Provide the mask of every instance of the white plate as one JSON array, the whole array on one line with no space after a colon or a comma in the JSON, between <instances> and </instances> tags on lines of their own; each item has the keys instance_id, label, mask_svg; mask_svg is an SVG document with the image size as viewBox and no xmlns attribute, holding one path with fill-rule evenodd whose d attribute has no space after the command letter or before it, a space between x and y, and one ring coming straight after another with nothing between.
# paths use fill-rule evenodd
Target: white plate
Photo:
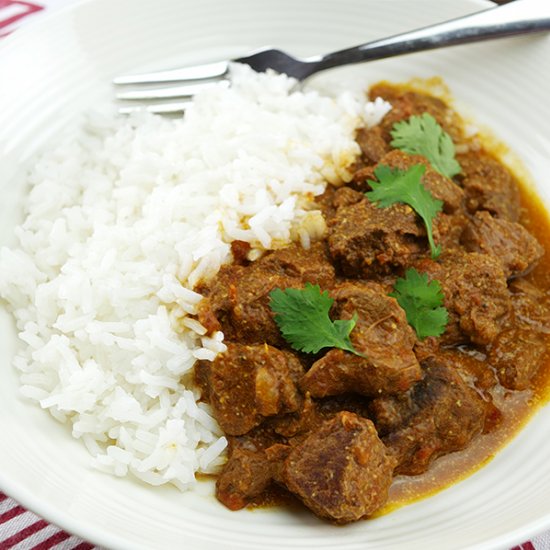
<instances>
[{"instance_id":1,"label":"white plate","mask_svg":"<svg viewBox=\"0 0 550 550\"><path fill-rule=\"evenodd\" d=\"M8 314L0 309L0 487L33 510L70 531L110 548L203 549L356 548L413 549L508 548L550 527L550 406L540 411L518 437L488 465L468 479L432 497L374 520L338 528L318 521L311 515L270 510L230 513L206 493L181 494L176 489L146 487L134 481L115 479L90 469L85 448L70 437L69 431L42 411L17 397L17 380L9 362L18 343ZM160 0L145 2L130 0L93 0L57 14L9 37L0 46L0 243L13 243L12 228L19 215L24 167L30 156L82 112L111 98L110 78L117 73L189 63L237 55L264 45L278 45L298 54L307 55L339 48L474 11L490 5L482 0L254 0ZM447 81L457 99L482 124L489 126L520 156L545 198L550 197L550 127L550 37L533 37L462 47L359 66L345 71L363 82L440 75Z\"/></svg>"}]
</instances>

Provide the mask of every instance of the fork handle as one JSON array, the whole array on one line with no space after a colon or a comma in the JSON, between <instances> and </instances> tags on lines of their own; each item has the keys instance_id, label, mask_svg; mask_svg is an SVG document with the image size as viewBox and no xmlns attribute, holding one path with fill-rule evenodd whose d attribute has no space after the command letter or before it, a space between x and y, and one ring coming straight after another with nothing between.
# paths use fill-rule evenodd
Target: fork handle
<instances>
[{"instance_id":1,"label":"fork handle","mask_svg":"<svg viewBox=\"0 0 550 550\"><path fill-rule=\"evenodd\" d=\"M510 3L451 20L335 52L306 59L306 73L302 79L319 71L338 66L391 57L403 54L435 49L442 47L529 33L541 32L550 30L550 0L516 0Z\"/></svg>"}]
</instances>

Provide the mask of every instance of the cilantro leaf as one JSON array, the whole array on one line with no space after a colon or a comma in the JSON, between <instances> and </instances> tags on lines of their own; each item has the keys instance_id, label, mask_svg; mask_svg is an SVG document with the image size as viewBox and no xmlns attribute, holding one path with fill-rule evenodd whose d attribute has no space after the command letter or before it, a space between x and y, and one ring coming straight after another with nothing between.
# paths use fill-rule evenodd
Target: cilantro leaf
<instances>
[{"instance_id":1,"label":"cilantro leaf","mask_svg":"<svg viewBox=\"0 0 550 550\"><path fill-rule=\"evenodd\" d=\"M408 120L395 123L391 132L393 139L390 145L409 154L417 154L426 157L437 171L443 175L451 178L461 172L461 168L455 157L455 148L451 138L430 114L426 113L419 116L413 115Z\"/></svg>"},{"instance_id":2,"label":"cilantro leaf","mask_svg":"<svg viewBox=\"0 0 550 550\"><path fill-rule=\"evenodd\" d=\"M306 284L304 289L283 289L276 288L269 293L271 310L275 313L275 320L283 336L294 349L309 353L316 353L320 350L327 347L336 347L360 355L353 347L349 335L355 326L357 319L356 315L350 320L340 320L332 321L329 316L329 312L334 300L330 298L327 291L321 292L319 285Z\"/></svg>"},{"instance_id":3,"label":"cilantro leaf","mask_svg":"<svg viewBox=\"0 0 550 550\"><path fill-rule=\"evenodd\" d=\"M405 311L408 323L414 328L419 338L423 339L428 336L439 336L444 332L448 319L448 312L443 305L444 297L439 281L435 280L428 282L427 274L419 272L413 268L406 270L405 278L398 278L394 286L394 292L388 294L395 298L399 304Z\"/></svg>"},{"instance_id":4,"label":"cilantro leaf","mask_svg":"<svg viewBox=\"0 0 550 550\"><path fill-rule=\"evenodd\" d=\"M385 165L380 165L373 171L379 182L367 180L373 191L365 193L371 202L378 203L378 207L388 207L395 203L405 203L412 207L423 220L426 228L432 258L437 258L441 251L441 247L434 244L432 222L435 217L442 209L443 201L434 198L430 192L422 185L421 178L425 171L425 165L418 164L412 166L407 170L393 169Z\"/></svg>"}]
</instances>

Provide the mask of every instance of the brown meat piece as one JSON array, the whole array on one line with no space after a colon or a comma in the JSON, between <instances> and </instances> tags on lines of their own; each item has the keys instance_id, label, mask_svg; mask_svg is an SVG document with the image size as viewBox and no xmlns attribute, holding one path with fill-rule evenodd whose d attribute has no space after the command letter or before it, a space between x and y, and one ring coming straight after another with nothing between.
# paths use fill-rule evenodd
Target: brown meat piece
<instances>
[{"instance_id":1,"label":"brown meat piece","mask_svg":"<svg viewBox=\"0 0 550 550\"><path fill-rule=\"evenodd\" d=\"M411 155L399 150L392 150L379 159L377 166L388 166L393 169L406 170L416 165L424 165L426 169L422 177L421 181L424 187L436 198L443 202L443 212L450 214L457 212L462 206L464 198L464 191L450 179L444 176L432 168L431 164L425 157L418 155ZM374 173L375 167L370 166L360 169L354 175L350 185L355 189L363 193L371 190L368 180L376 180Z\"/></svg>"},{"instance_id":2,"label":"brown meat piece","mask_svg":"<svg viewBox=\"0 0 550 550\"><path fill-rule=\"evenodd\" d=\"M522 275L533 267L542 256L544 251L542 247L538 242L523 226L518 223L499 218L494 218L488 211L478 211L465 229L461 239L464 246L468 251L490 254L499 260L503 267L506 277Z\"/></svg>"},{"instance_id":3,"label":"brown meat piece","mask_svg":"<svg viewBox=\"0 0 550 550\"><path fill-rule=\"evenodd\" d=\"M318 403L311 399L310 395L306 394L304 398L300 409L292 413L277 416L268 420L266 424L278 435L287 438L294 438L311 430L323 422L325 418L320 413Z\"/></svg>"},{"instance_id":4,"label":"brown meat piece","mask_svg":"<svg viewBox=\"0 0 550 550\"><path fill-rule=\"evenodd\" d=\"M238 240L233 240L230 245L234 264L242 265L247 263L247 257L251 249L250 243L244 241Z\"/></svg>"},{"instance_id":5,"label":"brown meat piece","mask_svg":"<svg viewBox=\"0 0 550 550\"><path fill-rule=\"evenodd\" d=\"M461 347L452 349L440 349L434 357L435 359L459 370L463 378L471 385L476 387L482 393L487 396L490 389L494 387L498 382L494 370L490 368L485 354L473 348L468 348L466 345Z\"/></svg>"},{"instance_id":6,"label":"brown meat piece","mask_svg":"<svg viewBox=\"0 0 550 550\"><path fill-rule=\"evenodd\" d=\"M214 362L201 361L196 368L196 380L206 391L216 419L225 433L232 435L244 434L262 422L267 417L297 411L301 404L301 397L296 386L296 381L304 371L297 357L289 352L282 351L267 345L257 345L251 346L229 343L226 352L217 356Z\"/></svg>"},{"instance_id":7,"label":"brown meat piece","mask_svg":"<svg viewBox=\"0 0 550 550\"><path fill-rule=\"evenodd\" d=\"M468 386L475 388L482 397L485 403L485 409L483 429L483 433L489 433L498 426L502 419L502 413L493 402L492 390L498 386L498 379L494 369L490 368L490 365L485 354L473 348L469 348L465 345L458 348L450 349L440 349L433 359L456 370Z\"/></svg>"},{"instance_id":8,"label":"brown meat piece","mask_svg":"<svg viewBox=\"0 0 550 550\"><path fill-rule=\"evenodd\" d=\"M315 397L322 397L352 392L367 395L378 395L382 393L396 393L405 391L423 375L413 350L416 338L412 328L408 325L404 311L394 298L388 296L383 287L375 283L355 283L347 282L335 287L331 294L335 301L333 308L334 317L340 319L350 319L357 313L357 323L350 336L353 346L363 357L337 349L330 350L322 358L315 362L300 382L300 388Z\"/></svg>"},{"instance_id":9,"label":"brown meat piece","mask_svg":"<svg viewBox=\"0 0 550 550\"><path fill-rule=\"evenodd\" d=\"M454 213L461 208L464 198L464 191L450 179L444 176L432 168L431 164L425 157L418 155L411 155L399 150L393 150L379 160L379 165L385 165L394 169L407 170L412 166L420 164L424 165L426 169L421 181L425 188L437 199L443 201L443 211L448 214Z\"/></svg>"},{"instance_id":10,"label":"brown meat piece","mask_svg":"<svg viewBox=\"0 0 550 550\"><path fill-rule=\"evenodd\" d=\"M382 437L396 430L405 425L416 410L415 404L413 400L413 389L400 394L383 396L374 398L370 404L370 417L375 425L379 435Z\"/></svg>"},{"instance_id":11,"label":"brown meat piece","mask_svg":"<svg viewBox=\"0 0 550 550\"><path fill-rule=\"evenodd\" d=\"M419 363L421 363L428 358L435 356L439 352L440 346L440 339L434 336L430 336L416 342L414 348L414 352L416 356Z\"/></svg>"},{"instance_id":12,"label":"brown meat piece","mask_svg":"<svg viewBox=\"0 0 550 550\"><path fill-rule=\"evenodd\" d=\"M430 358L426 363L426 377L414 387L412 398L416 411L404 426L383 438L384 442L393 452L398 461L395 474L416 475L426 471L430 463L436 458L445 454L462 449L484 428L488 405L472 385L465 381L459 369L445 361Z\"/></svg>"},{"instance_id":13,"label":"brown meat piece","mask_svg":"<svg viewBox=\"0 0 550 550\"><path fill-rule=\"evenodd\" d=\"M269 306L269 292L275 288L302 288L306 282L319 285L323 288L330 288L334 281L334 269L327 258L324 243L316 243L308 251L296 244L267 254L263 257L247 266L232 265L223 267L208 288L200 290L208 296L199 305L199 319L208 330L223 330L226 340L252 344L266 342L273 345L284 345L285 343L274 320L274 316Z\"/></svg>"},{"instance_id":14,"label":"brown meat piece","mask_svg":"<svg viewBox=\"0 0 550 550\"><path fill-rule=\"evenodd\" d=\"M521 279L515 281L510 285L512 305L512 314L505 330L500 333L490 346L488 356L488 361L496 370L500 382L504 387L515 390L522 390L528 388L532 379L546 359L548 345L550 340L550 303L548 296L526 281Z\"/></svg>"},{"instance_id":15,"label":"brown meat piece","mask_svg":"<svg viewBox=\"0 0 550 550\"><path fill-rule=\"evenodd\" d=\"M428 253L428 245L425 228L420 218L409 205L397 204L384 208L379 207L344 188L335 194L333 202L336 208L335 214L329 222L329 246L331 254L346 276L368 276L375 272L386 272L393 267L407 265L419 257ZM423 156L409 155L400 151L394 150L384 156L379 163L396 169L405 170L419 163L427 167L421 182L435 197L443 202L444 217L460 212L463 200L463 191L454 183L434 170ZM449 219L438 225L439 214L434 223L436 235L447 243L458 239L457 225L463 223L463 218L459 217ZM363 193L369 189L367 179L374 179L374 168L364 168L354 175L354 187Z\"/></svg>"},{"instance_id":16,"label":"brown meat piece","mask_svg":"<svg viewBox=\"0 0 550 550\"><path fill-rule=\"evenodd\" d=\"M464 250L461 240L464 230L469 222L469 216L461 210L453 214L439 213L433 223L433 227L434 241L447 253L462 251Z\"/></svg>"},{"instance_id":17,"label":"brown meat piece","mask_svg":"<svg viewBox=\"0 0 550 550\"><path fill-rule=\"evenodd\" d=\"M547 344L547 338L542 334L532 330L515 327L501 332L493 342L491 346L488 358L490 364L495 367L500 382L504 387L515 390L522 390L528 388L532 379L545 359Z\"/></svg>"},{"instance_id":18,"label":"brown meat piece","mask_svg":"<svg viewBox=\"0 0 550 550\"><path fill-rule=\"evenodd\" d=\"M329 230L328 242L331 255L343 274L352 277L367 277L378 272L386 272L397 266L406 265L428 251L426 233L421 221L409 206L402 204L396 204L386 208L379 208L365 198L358 202L338 208L335 217L328 222Z\"/></svg>"},{"instance_id":19,"label":"brown meat piece","mask_svg":"<svg viewBox=\"0 0 550 550\"><path fill-rule=\"evenodd\" d=\"M496 217L518 222L520 209L520 196L517 182L511 173L496 159L486 152L471 151L463 154L457 155L457 159L462 168L462 174L458 177L465 192L466 198L466 206L469 212L474 213L479 210L486 210Z\"/></svg>"},{"instance_id":20,"label":"brown meat piece","mask_svg":"<svg viewBox=\"0 0 550 550\"><path fill-rule=\"evenodd\" d=\"M329 260L324 242L313 243L310 249L305 249L299 244L293 244L282 249L274 251L264 256L253 264L263 271L291 278L297 279L302 283L309 282L313 284L318 284L323 288L330 288L334 281L335 276L334 269Z\"/></svg>"},{"instance_id":21,"label":"brown meat piece","mask_svg":"<svg viewBox=\"0 0 550 550\"><path fill-rule=\"evenodd\" d=\"M485 345L490 343L501 330L502 324L510 309L510 298L505 276L501 264L494 257L477 253L457 253L444 256L439 263L428 259L417 262L415 266L418 271L427 273L430 280L436 279L440 282L444 296L444 304L449 314L449 320L445 332L440 338L441 343L452 344L470 341L476 344Z\"/></svg>"},{"instance_id":22,"label":"brown meat piece","mask_svg":"<svg viewBox=\"0 0 550 550\"><path fill-rule=\"evenodd\" d=\"M390 131L395 123L407 119L411 116L426 113L431 114L456 143L463 137L462 125L458 116L446 103L438 98L422 93L404 89L398 86L383 83L371 87L369 91L369 98L372 100L379 96L392 104L392 110L387 113L380 124L386 141L391 141Z\"/></svg>"},{"instance_id":23,"label":"brown meat piece","mask_svg":"<svg viewBox=\"0 0 550 550\"><path fill-rule=\"evenodd\" d=\"M364 200L364 193L355 190L349 187L345 186L338 189L334 194L332 198L332 205L335 213L340 207L350 206L358 203Z\"/></svg>"},{"instance_id":24,"label":"brown meat piece","mask_svg":"<svg viewBox=\"0 0 550 550\"><path fill-rule=\"evenodd\" d=\"M290 444L295 444L303 438L309 431L317 429L323 423L343 411L352 412L364 418L370 418L369 401L360 395L350 393L341 395L333 396L322 399L312 399L310 394L306 393L303 402L302 408L296 412L268 419L263 425L273 430L274 434L289 439Z\"/></svg>"},{"instance_id":25,"label":"brown meat piece","mask_svg":"<svg viewBox=\"0 0 550 550\"><path fill-rule=\"evenodd\" d=\"M501 414L496 408L489 404L491 400L490 391L498 382L494 370L490 368L483 354L474 350L463 349L440 349L433 347L431 353L425 357L423 364L429 364L434 361L448 366L459 372L464 381L470 386L477 388L487 402L488 409L486 415L486 422L483 431L490 431L500 420ZM419 409L416 395L418 391L416 385L410 390L402 394L382 396L372 400L369 407L371 417L380 435L383 436L397 430L407 424L413 415L417 413Z\"/></svg>"},{"instance_id":26,"label":"brown meat piece","mask_svg":"<svg viewBox=\"0 0 550 550\"><path fill-rule=\"evenodd\" d=\"M359 129L356 136L356 140L362 152L362 159L365 164L370 165L378 163L381 158L390 151L390 147L384 139L382 134L382 130L378 125L371 128L365 128Z\"/></svg>"},{"instance_id":27,"label":"brown meat piece","mask_svg":"<svg viewBox=\"0 0 550 550\"><path fill-rule=\"evenodd\" d=\"M550 334L550 292L537 287L524 277L512 280L509 284L509 288L511 293L512 307L514 315L513 321L517 324L523 327L530 327L538 332L546 334Z\"/></svg>"},{"instance_id":28,"label":"brown meat piece","mask_svg":"<svg viewBox=\"0 0 550 550\"><path fill-rule=\"evenodd\" d=\"M237 510L243 508L260 495L270 486L272 481L280 479L280 470L291 449L282 438L275 433L272 428L265 423L242 436L228 436L229 442L229 457L217 480L216 487L216 496L225 506L232 510Z\"/></svg>"},{"instance_id":29,"label":"brown meat piece","mask_svg":"<svg viewBox=\"0 0 550 550\"><path fill-rule=\"evenodd\" d=\"M312 433L299 445L293 448L284 464L283 479L287 488L296 495L315 513L321 517L330 519L338 523L346 523L371 515L385 503L391 482L394 463L378 436L372 422L349 412L341 412Z\"/></svg>"},{"instance_id":30,"label":"brown meat piece","mask_svg":"<svg viewBox=\"0 0 550 550\"><path fill-rule=\"evenodd\" d=\"M319 416L324 420L328 420L343 411L346 411L354 413L361 417L368 418L370 417L369 406L369 400L362 395L351 393L344 394L315 400Z\"/></svg>"},{"instance_id":31,"label":"brown meat piece","mask_svg":"<svg viewBox=\"0 0 550 550\"><path fill-rule=\"evenodd\" d=\"M264 451L253 451L237 447L231 454L216 482L216 498L230 510L238 510L243 508L254 498L258 496L268 487L274 475L273 465L268 459Z\"/></svg>"}]
</instances>

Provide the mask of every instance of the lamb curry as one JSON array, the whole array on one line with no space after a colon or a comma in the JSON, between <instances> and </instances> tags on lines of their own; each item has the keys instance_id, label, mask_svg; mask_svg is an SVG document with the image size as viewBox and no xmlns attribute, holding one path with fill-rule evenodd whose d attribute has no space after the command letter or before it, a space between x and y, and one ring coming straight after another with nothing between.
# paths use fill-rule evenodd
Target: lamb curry
<instances>
[{"instance_id":1,"label":"lamb curry","mask_svg":"<svg viewBox=\"0 0 550 550\"><path fill-rule=\"evenodd\" d=\"M393 106L379 125L356 132L361 154L353 166L354 177L344 187L329 187L317 201L328 227L325 236L306 249L297 243L268 253L254 262L247 259L248 245L236 241L232 246L234 263L223 267L215 279L204 285L199 319L209 331L223 330L227 351L211 362L203 361L196 367L195 378L230 443L227 462L217 479L217 498L232 511L260 501L276 487L295 496L318 516L340 524L372 516L390 503L438 490L487 460L524 422L537 401L544 397L548 379L547 351L550 328L549 222L540 202L521 187L510 170L473 138L466 136L461 119L441 98L381 83L370 90L370 98L384 97ZM326 347L309 354L289 344L273 307L274 291L316 289L330 300L330 318L353 327L349 334L350 348ZM447 135L455 146L454 164L444 165L399 145L399 123L433 125L440 130L441 146L449 148ZM394 180L417 177L433 206L431 218L411 200L384 201L375 193L390 175ZM417 313L416 325L398 292L413 275L442 299L440 304Z\"/></svg>"}]
</instances>

